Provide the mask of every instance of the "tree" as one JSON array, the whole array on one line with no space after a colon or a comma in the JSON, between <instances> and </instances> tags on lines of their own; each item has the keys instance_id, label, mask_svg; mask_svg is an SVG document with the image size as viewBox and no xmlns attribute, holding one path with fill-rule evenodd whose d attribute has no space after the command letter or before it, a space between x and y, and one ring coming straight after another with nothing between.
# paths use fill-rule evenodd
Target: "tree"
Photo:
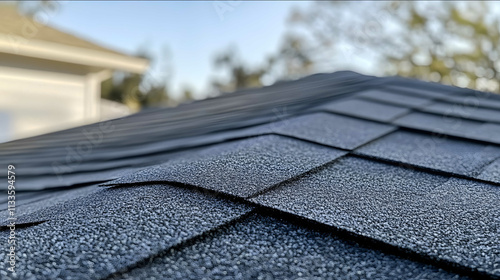
<instances>
[{"instance_id":1,"label":"tree","mask_svg":"<svg viewBox=\"0 0 500 280\"><path fill-rule=\"evenodd\" d=\"M230 92L239 89L245 88L258 87L262 85L262 78L269 68L269 65L265 65L258 67L251 67L245 64L238 56L234 49L228 49L217 56L214 61L214 65L216 69L227 69L229 76L228 81L222 81L219 79L212 80L212 84L215 89L220 92Z\"/></svg>"},{"instance_id":2,"label":"tree","mask_svg":"<svg viewBox=\"0 0 500 280\"><path fill-rule=\"evenodd\" d=\"M491 7L493 3L468 2L464 3L438 2L376 2L368 3L319 1L306 11L295 11L291 16L292 27L304 31L308 40L314 44L313 64L317 67L324 64L331 70L343 62L350 62L351 58L364 57L376 63L374 69L380 69L386 74L394 74L484 90L499 91L500 65L497 61L500 57L499 39L500 39L499 23Z\"/></svg>"},{"instance_id":3,"label":"tree","mask_svg":"<svg viewBox=\"0 0 500 280\"><path fill-rule=\"evenodd\" d=\"M170 97L166 80L153 80L150 76L148 81L148 74L122 73L115 73L114 77L102 83L101 90L101 97L106 99L125 104L133 111L138 111L143 108L152 107L162 107L172 105L178 103L171 99ZM148 56L142 52L137 56L145 58L148 58Z\"/></svg>"},{"instance_id":4,"label":"tree","mask_svg":"<svg viewBox=\"0 0 500 280\"><path fill-rule=\"evenodd\" d=\"M112 78L104 82L103 83L101 89L101 97L106 99L125 104L134 111L138 111L143 108L150 107L155 107L168 106L170 101L166 85L156 85L150 86L147 90L140 86L143 84L144 76L137 74L128 74L118 81L113 81Z\"/></svg>"},{"instance_id":5,"label":"tree","mask_svg":"<svg viewBox=\"0 0 500 280\"><path fill-rule=\"evenodd\" d=\"M291 34L285 35L281 46L275 54L269 56L258 66L251 66L247 64L239 57L234 49L228 49L217 56L214 62L215 68L226 70L229 77L228 81L222 81L218 79L213 80L212 84L217 92L231 92L239 89L257 87L279 80L298 78L312 72L312 68L313 64L304 41L298 36Z\"/></svg>"}]
</instances>

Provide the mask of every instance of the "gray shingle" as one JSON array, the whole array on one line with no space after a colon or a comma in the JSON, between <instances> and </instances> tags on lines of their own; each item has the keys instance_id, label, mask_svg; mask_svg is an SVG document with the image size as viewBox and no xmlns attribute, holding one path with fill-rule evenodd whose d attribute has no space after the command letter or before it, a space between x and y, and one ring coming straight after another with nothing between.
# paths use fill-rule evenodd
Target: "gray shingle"
<instances>
[{"instance_id":1,"label":"gray shingle","mask_svg":"<svg viewBox=\"0 0 500 280\"><path fill-rule=\"evenodd\" d=\"M487 108L492 109L496 109L496 110L500 109L500 101L494 95L482 92L477 92L477 95L467 96L457 96L451 95L442 99L447 101L458 105L459 106L469 106Z\"/></svg>"},{"instance_id":2,"label":"gray shingle","mask_svg":"<svg viewBox=\"0 0 500 280\"><path fill-rule=\"evenodd\" d=\"M500 159L497 159L497 160L486 166L482 172L476 177L483 180L494 182L497 183L500 183Z\"/></svg>"},{"instance_id":3,"label":"gray shingle","mask_svg":"<svg viewBox=\"0 0 500 280\"><path fill-rule=\"evenodd\" d=\"M493 143L500 144L500 124L492 123L484 123L486 124L482 124L471 131L472 132L468 135L468 138L486 141Z\"/></svg>"},{"instance_id":4,"label":"gray shingle","mask_svg":"<svg viewBox=\"0 0 500 280\"><path fill-rule=\"evenodd\" d=\"M16 195L16 206L15 210L16 224L36 223L42 221L49 220L53 217L63 214L63 212L59 213L55 213L51 207L78 198L84 197L93 193L100 189L95 185L81 188L51 192L45 195L39 194L34 198L30 200L25 199L22 195ZM0 226L4 226L8 224L7 218L9 214L7 210L0 211L0 216L2 219L0 222Z\"/></svg>"},{"instance_id":5,"label":"gray shingle","mask_svg":"<svg viewBox=\"0 0 500 280\"><path fill-rule=\"evenodd\" d=\"M404 84L399 86L393 85L389 85L385 86L380 90L388 91L399 94L402 94L407 96L418 97L426 99L431 99L447 97L453 95L462 94L454 90L457 88L435 84L430 84L426 82L418 81L417 84L412 84L407 80L402 83Z\"/></svg>"},{"instance_id":6,"label":"gray shingle","mask_svg":"<svg viewBox=\"0 0 500 280\"><path fill-rule=\"evenodd\" d=\"M414 261L413 256L431 263L438 258L462 265L454 270L444 262L436 262L444 269L467 272L466 266L498 275L499 213L498 187L455 179L443 184L447 178L381 163L381 158L498 182L498 148L470 140L479 137L494 142L500 139L499 124L463 120L458 129L430 114L414 115L404 120L425 130L441 129L445 133L471 138L462 140L433 138L427 134L402 132L386 135L396 129L395 125L362 120L367 117L386 122L399 110L418 109L435 100L445 98L447 103L461 103L469 97L478 98L480 107L499 108L500 97L475 96L473 91L399 78L376 78L344 72L318 75L259 89L248 90L172 108L149 110L110 122L99 144L93 144L91 152L76 156L68 152L67 146L75 150L87 136L82 133L84 129L102 129L99 123L0 145L0 163L18 165L20 178L16 182L21 191L88 184L133 174L114 183L129 183L121 187L48 192L39 197L31 193L19 193L18 222L45 223L17 229L16 233L22 243L18 249L20 279L61 279L102 278L118 270L129 268L160 253L176 248L167 263L179 278L187 270L193 277L226 273L237 276L250 272L292 278L300 271L305 276L357 277L349 273L354 271L374 277L429 278L448 277L432 268L379 253L396 251ZM223 199L227 194L263 198L261 202L293 214L279 213L282 223L271 219L242 220L223 235L218 231L208 236L199 236L251 211L252 207ZM307 216L329 225L321 228L326 231L338 226L346 229L343 241L299 227L300 218L292 215ZM326 113L310 114L313 109L333 101L340 102L343 115L356 114L355 118ZM351 150L367 144L367 154L379 160L342 159L346 152L335 149ZM54 174L52 162L63 162L69 159L77 159L61 183ZM174 186L150 186L151 181L180 181ZM495 112L482 110L476 118L495 118ZM0 278L5 279L5 262L0 262ZM352 241L367 245L362 248L346 246ZM201 192L189 190L180 183L191 184ZM0 231L0 238L5 238L8 231ZM275 257L274 252L282 253L286 258ZM167 273L158 266L158 274ZM258 196L266 189L270 194ZM141 182L141 188L131 182ZM320 226L311 222L307 226Z\"/></svg>"},{"instance_id":7,"label":"gray shingle","mask_svg":"<svg viewBox=\"0 0 500 280\"><path fill-rule=\"evenodd\" d=\"M344 116L336 115L328 113L314 113L273 123L269 125L269 130L275 133L291 136L338 148L347 149L353 149L380 137L394 130L394 126L367 121Z\"/></svg>"},{"instance_id":8,"label":"gray shingle","mask_svg":"<svg viewBox=\"0 0 500 280\"><path fill-rule=\"evenodd\" d=\"M500 112L499 110L483 108L482 107L474 106L474 104L460 104L437 101L427 106L422 108L423 111L430 112L447 116L452 116L475 120L483 121L500 122Z\"/></svg>"},{"instance_id":9,"label":"gray shingle","mask_svg":"<svg viewBox=\"0 0 500 280\"><path fill-rule=\"evenodd\" d=\"M389 122L398 117L408 113L410 109L401 107L383 104L367 100L359 99L350 99L348 100L342 100L328 103L320 107L323 109L330 112L348 115L355 117L365 118L366 119L384 122Z\"/></svg>"},{"instance_id":10,"label":"gray shingle","mask_svg":"<svg viewBox=\"0 0 500 280\"><path fill-rule=\"evenodd\" d=\"M143 266L126 273L120 274L111 279L365 279L369 278L386 279L448 279L461 277L433 267L361 247L354 243L344 241L333 236L292 225L274 218L254 215L211 235L207 238L185 248L171 250L164 255Z\"/></svg>"},{"instance_id":11,"label":"gray shingle","mask_svg":"<svg viewBox=\"0 0 500 280\"><path fill-rule=\"evenodd\" d=\"M422 107L423 106L430 103L431 98L427 98L416 96L412 96L404 94L400 94L384 90L368 90L362 92L356 95L358 96L375 100L385 102L390 104L412 108Z\"/></svg>"},{"instance_id":12,"label":"gray shingle","mask_svg":"<svg viewBox=\"0 0 500 280\"><path fill-rule=\"evenodd\" d=\"M17 249L17 279L102 279L107 276L191 238L241 216L251 210L251 207L208 196L198 192L162 185L105 189L84 198L73 200L66 208L54 207L54 211L60 211L59 216L50 221L34 227L16 231L17 240L22 243ZM0 259L5 260L7 250L1 250ZM2 269L2 274L7 271Z\"/></svg>"},{"instance_id":13,"label":"gray shingle","mask_svg":"<svg viewBox=\"0 0 500 280\"><path fill-rule=\"evenodd\" d=\"M452 117L420 112L413 112L398 119L393 122L394 124L405 127L428 131L433 133L444 134L461 137L466 137L472 134L471 132L479 126L483 124L483 122L481 122Z\"/></svg>"},{"instance_id":14,"label":"gray shingle","mask_svg":"<svg viewBox=\"0 0 500 280\"><path fill-rule=\"evenodd\" d=\"M405 127L428 131L434 133L444 134L476 140L500 144L500 124L492 123L486 123L478 121L454 117L450 116L446 116L428 113L414 112L397 119L392 123Z\"/></svg>"},{"instance_id":15,"label":"gray shingle","mask_svg":"<svg viewBox=\"0 0 500 280\"><path fill-rule=\"evenodd\" d=\"M438 135L430 135L419 133L404 131L397 131L378 140L360 148L355 152L366 155L381 158L412 165L468 176L474 176L478 174L482 167L500 156L500 148L495 146L465 141Z\"/></svg>"},{"instance_id":16,"label":"gray shingle","mask_svg":"<svg viewBox=\"0 0 500 280\"><path fill-rule=\"evenodd\" d=\"M427 255L439 258L500 276L498 248L500 241L498 226L500 215L500 189L495 186L459 179L447 180L447 178L363 159L347 157L330 164L319 172L310 174L281 188L254 198L255 202L353 232Z\"/></svg>"},{"instance_id":17,"label":"gray shingle","mask_svg":"<svg viewBox=\"0 0 500 280\"><path fill-rule=\"evenodd\" d=\"M270 135L219 145L207 149L197 157L190 159L174 160L165 164L145 169L141 171L107 183L109 185L156 181L169 182L175 182L192 185L243 197L250 196L269 187L313 169L344 155L346 152L280 136Z\"/></svg>"}]
</instances>

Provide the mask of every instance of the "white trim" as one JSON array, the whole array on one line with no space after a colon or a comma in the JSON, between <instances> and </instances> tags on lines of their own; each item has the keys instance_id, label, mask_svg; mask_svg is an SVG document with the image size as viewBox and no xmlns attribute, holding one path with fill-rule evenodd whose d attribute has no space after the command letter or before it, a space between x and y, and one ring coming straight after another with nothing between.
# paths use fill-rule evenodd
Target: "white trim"
<instances>
[{"instance_id":1,"label":"white trim","mask_svg":"<svg viewBox=\"0 0 500 280\"><path fill-rule=\"evenodd\" d=\"M111 78L113 72L109 70L103 70L95 73L90 73L86 75L85 91L84 98L84 102L85 118L87 122L91 122L98 121L100 118L101 87L101 83L105 80Z\"/></svg>"},{"instance_id":2,"label":"white trim","mask_svg":"<svg viewBox=\"0 0 500 280\"><path fill-rule=\"evenodd\" d=\"M146 71L150 62L146 59L96 50L48 42L32 39L28 39L15 35L0 34L0 52L8 53L39 58L59 61L83 65L108 68L141 74Z\"/></svg>"},{"instance_id":3,"label":"white trim","mask_svg":"<svg viewBox=\"0 0 500 280\"><path fill-rule=\"evenodd\" d=\"M0 77L20 80L21 81L35 81L39 82L56 84L73 85L82 85L85 79L85 76L71 74L50 72L47 71L35 70L20 68L0 66Z\"/></svg>"},{"instance_id":4,"label":"white trim","mask_svg":"<svg viewBox=\"0 0 500 280\"><path fill-rule=\"evenodd\" d=\"M101 92L100 85L101 87L101 82L98 76L93 74L88 74L86 77L85 91L84 96L84 114L86 122L93 122L99 119L100 107L100 100Z\"/></svg>"}]
</instances>

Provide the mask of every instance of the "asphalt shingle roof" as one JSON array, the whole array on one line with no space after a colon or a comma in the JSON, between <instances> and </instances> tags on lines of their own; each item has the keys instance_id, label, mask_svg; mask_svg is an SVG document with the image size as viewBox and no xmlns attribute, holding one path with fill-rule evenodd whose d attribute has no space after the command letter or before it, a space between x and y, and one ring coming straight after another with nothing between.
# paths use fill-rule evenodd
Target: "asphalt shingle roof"
<instances>
[{"instance_id":1,"label":"asphalt shingle roof","mask_svg":"<svg viewBox=\"0 0 500 280\"><path fill-rule=\"evenodd\" d=\"M431 98L427 98L423 97L413 94L407 94L395 93L390 91L374 90L367 90L356 95L362 97L369 99L375 100L403 107L418 108L430 103Z\"/></svg>"},{"instance_id":2,"label":"asphalt shingle roof","mask_svg":"<svg viewBox=\"0 0 500 280\"><path fill-rule=\"evenodd\" d=\"M173 108L148 110L128 117L7 143L0 144L0 165L16 164L17 261L17 274L6 272L7 262L0 262L1 279L305 279L333 278L352 279L366 278L389 279L500 279L500 148L496 105L500 100L495 95L396 77L376 78L348 72L319 74L258 89L246 90ZM477 100L470 114L448 114L448 108L469 100ZM0 236L4 241L9 233L5 219L0 222ZM0 213L7 218L7 198L0 199ZM6 259L7 250L0 250L0 258Z\"/></svg>"},{"instance_id":3,"label":"asphalt shingle roof","mask_svg":"<svg viewBox=\"0 0 500 280\"><path fill-rule=\"evenodd\" d=\"M363 247L358 244L327 234L281 221L275 218L253 215L206 237L202 242L196 242L182 249L173 249L156 258L151 262L132 270L116 275L113 279L216 279L221 278L236 279L240 278L253 279L290 279L299 277L303 279L377 278L382 279L407 279L411 278L446 279L459 278L455 275L431 266L414 262L375 250Z\"/></svg>"},{"instance_id":4,"label":"asphalt shingle roof","mask_svg":"<svg viewBox=\"0 0 500 280\"><path fill-rule=\"evenodd\" d=\"M281 136L268 135L224 144L220 144L200 152L195 159L189 159L183 158L177 161L149 168L122 178L106 183L108 185L130 184L154 181L159 182L174 182L201 187L237 196L246 197L254 195L268 188L318 167L346 154L344 151L326 148L318 145L286 138Z\"/></svg>"},{"instance_id":5,"label":"asphalt shingle roof","mask_svg":"<svg viewBox=\"0 0 500 280\"><path fill-rule=\"evenodd\" d=\"M400 130L390 134L364 146L356 151L357 153L422 167L467 176L474 176L478 174L485 165L500 157L500 147L457 139L441 135L434 135Z\"/></svg>"},{"instance_id":6,"label":"asphalt shingle roof","mask_svg":"<svg viewBox=\"0 0 500 280\"><path fill-rule=\"evenodd\" d=\"M388 123L400 116L406 115L411 109L402 107L385 104L369 100L359 99L350 99L348 100L343 100L326 104L325 103L324 110L329 112L342 114L350 116L356 117Z\"/></svg>"}]
</instances>

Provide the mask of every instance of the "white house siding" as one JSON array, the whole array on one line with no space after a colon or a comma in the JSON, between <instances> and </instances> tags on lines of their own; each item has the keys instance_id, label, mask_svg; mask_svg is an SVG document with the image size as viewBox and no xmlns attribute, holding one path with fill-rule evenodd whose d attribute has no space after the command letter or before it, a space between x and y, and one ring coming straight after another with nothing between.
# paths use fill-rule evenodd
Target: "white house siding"
<instances>
[{"instance_id":1,"label":"white house siding","mask_svg":"<svg viewBox=\"0 0 500 280\"><path fill-rule=\"evenodd\" d=\"M43 132L54 131L83 124L88 121L85 110L90 100L85 99L86 83L87 79L83 76L60 73L0 66L0 126L7 130L0 133L4 139L14 139L32 136Z\"/></svg>"}]
</instances>

